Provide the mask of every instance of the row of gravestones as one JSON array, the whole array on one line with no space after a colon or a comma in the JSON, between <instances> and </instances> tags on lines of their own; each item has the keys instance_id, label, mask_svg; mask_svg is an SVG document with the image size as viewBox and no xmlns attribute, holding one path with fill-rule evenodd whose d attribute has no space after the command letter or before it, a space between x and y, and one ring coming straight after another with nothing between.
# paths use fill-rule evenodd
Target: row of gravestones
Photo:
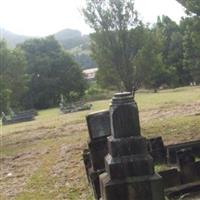
<instances>
[{"instance_id":1,"label":"row of gravestones","mask_svg":"<svg viewBox=\"0 0 200 200\"><path fill-rule=\"evenodd\" d=\"M130 93L119 93L114 96L109 110L95 113L88 115L86 119L88 127L89 135L88 148L83 151L83 158L89 183L91 184L94 192L95 199L111 200L113 199L118 200L141 199L139 200L147 199L146 196L150 200L160 200L164 199L164 191L163 182L165 187L166 188L184 183L181 180L186 174L187 169L180 167L181 172L177 170L177 174L179 174L180 182L173 182L169 177L173 176L174 170L161 172L160 175L163 176L163 181L159 175L154 172L154 162L165 163L167 159L169 162L174 161L174 154L183 147L193 146L192 150L196 153L200 153L200 140L190 144L185 143L177 145L165 147L161 137L153 138L148 140L141 136L138 111L137 105ZM192 162L198 174L199 165L193 158ZM189 155L187 152L182 155ZM177 157L175 155L175 162Z\"/></svg>"},{"instance_id":2,"label":"row of gravestones","mask_svg":"<svg viewBox=\"0 0 200 200\"><path fill-rule=\"evenodd\" d=\"M159 172L163 179L164 186L166 195L170 198L171 198L178 195L179 196L189 193L200 192L200 161L196 161L192 149L182 149L177 152L177 164L178 168L172 168L168 170L162 171Z\"/></svg>"}]
</instances>

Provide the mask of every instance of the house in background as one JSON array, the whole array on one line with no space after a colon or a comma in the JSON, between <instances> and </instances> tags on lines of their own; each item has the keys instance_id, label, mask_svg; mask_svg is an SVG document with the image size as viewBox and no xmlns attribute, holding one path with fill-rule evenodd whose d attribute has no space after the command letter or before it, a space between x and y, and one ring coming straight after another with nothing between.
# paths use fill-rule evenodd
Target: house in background
<instances>
[{"instance_id":1,"label":"house in background","mask_svg":"<svg viewBox=\"0 0 200 200\"><path fill-rule=\"evenodd\" d=\"M96 75L96 73L98 70L98 68L91 68L93 69L89 69L83 70L84 78L87 80L94 80Z\"/></svg>"}]
</instances>

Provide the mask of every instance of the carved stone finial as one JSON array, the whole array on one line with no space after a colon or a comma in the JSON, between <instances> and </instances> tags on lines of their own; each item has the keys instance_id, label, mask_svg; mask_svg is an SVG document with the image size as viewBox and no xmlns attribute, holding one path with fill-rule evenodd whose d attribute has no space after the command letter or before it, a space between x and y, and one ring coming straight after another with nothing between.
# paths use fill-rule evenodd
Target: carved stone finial
<instances>
[{"instance_id":1,"label":"carved stone finial","mask_svg":"<svg viewBox=\"0 0 200 200\"><path fill-rule=\"evenodd\" d=\"M117 93L112 99L112 103L110 107L111 127L111 134L112 134L114 138L118 138L135 136L140 135L140 128L138 110L137 105L133 99L132 94L128 92L125 92L121 93Z\"/></svg>"}]
</instances>

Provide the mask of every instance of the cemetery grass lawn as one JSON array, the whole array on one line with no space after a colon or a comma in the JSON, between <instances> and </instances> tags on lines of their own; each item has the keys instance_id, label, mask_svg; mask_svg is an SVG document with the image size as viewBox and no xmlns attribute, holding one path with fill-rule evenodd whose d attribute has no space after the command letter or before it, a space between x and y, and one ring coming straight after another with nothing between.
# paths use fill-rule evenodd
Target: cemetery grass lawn
<instances>
[{"instance_id":1,"label":"cemetery grass lawn","mask_svg":"<svg viewBox=\"0 0 200 200\"><path fill-rule=\"evenodd\" d=\"M12 199L21 200L59 200L63 199L70 200L92 200L92 193L87 184L82 158L82 150L86 147L88 134L85 122L85 115L92 111L86 111L68 114L60 114L58 108L41 111L34 121L5 126L1 127L1 152L0 163L1 167L0 176L0 200ZM139 106L141 126L143 134L147 137L162 136L166 144L176 143L191 140L200 139L200 87L188 87L171 90L165 90L158 93L152 93L148 91L139 91L136 96L136 100ZM92 112L108 108L109 100L93 102ZM157 166L158 170L163 166Z\"/></svg>"}]
</instances>

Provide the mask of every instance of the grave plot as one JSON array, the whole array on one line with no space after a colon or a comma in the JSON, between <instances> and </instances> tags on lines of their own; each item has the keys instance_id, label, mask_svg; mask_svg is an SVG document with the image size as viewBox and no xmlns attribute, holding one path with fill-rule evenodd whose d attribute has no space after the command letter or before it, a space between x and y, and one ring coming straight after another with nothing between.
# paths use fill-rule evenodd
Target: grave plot
<instances>
[{"instance_id":1,"label":"grave plot","mask_svg":"<svg viewBox=\"0 0 200 200\"><path fill-rule=\"evenodd\" d=\"M2 121L3 125L7 125L17 123L23 122L30 121L34 120L36 115L37 115L37 111L35 110L26 110L28 111L18 112L20 113L15 113L11 116L7 116L3 113Z\"/></svg>"},{"instance_id":2,"label":"grave plot","mask_svg":"<svg viewBox=\"0 0 200 200\"><path fill-rule=\"evenodd\" d=\"M92 108L92 104L86 103L85 103L82 101L78 101L69 103L68 101L68 103L65 101L63 96L61 96L61 100L59 104L60 111L65 114L67 113L71 113L80 111L89 110Z\"/></svg>"},{"instance_id":3,"label":"grave plot","mask_svg":"<svg viewBox=\"0 0 200 200\"><path fill-rule=\"evenodd\" d=\"M170 199L194 199L199 197L200 187L200 162L196 159L200 154L200 141L192 141L171 145L165 146L161 137L146 139L141 136L139 119L137 105L129 93L122 93L114 95L109 111L100 112L92 114L87 117L87 121L90 138L88 144L88 149L84 150L83 156L88 180L94 192L95 199L108 200L116 199L120 200L145 199L148 197L148 200L160 200L164 199L164 195ZM155 164L161 164L166 165L167 170L159 171L158 175L154 169Z\"/></svg>"},{"instance_id":4,"label":"grave plot","mask_svg":"<svg viewBox=\"0 0 200 200\"><path fill-rule=\"evenodd\" d=\"M88 128L90 133L90 137L94 138L99 135L104 137L104 148L96 148L99 146L95 144L95 157L91 157L93 149L89 144L89 152L88 156L84 156L86 165L86 169L89 181L93 189L96 199L108 200L112 200L116 199L121 200L137 199L146 200L147 196L151 200L164 200L164 190L161 176L154 172L153 160L148 151L146 138L141 137L138 110L137 106L130 93L119 93L114 96L112 100L112 104L109 111L104 112L104 120L94 119L94 116L87 116L94 120L92 124L88 124ZM96 169L95 178L99 184L94 184L94 177L90 170L95 170ZM102 127L96 130L104 130L102 131L91 131L91 127L92 125L96 127ZM99 169L96 168L97 159L98 157L98 165ZM99 159L105 156L105 163L103 159ZM102 115L102 113L98 113L97 115ZM109 116L106 121L106 115ZM96 122L100 122L98 126ZM110 136L106 139L109 134ZM110 124L110 127L107 125ZM99 145L100 141L98 141Z\"/></svg>"},{"instance_id":5,"label":"grave plot","mask_svg":"<svg viewBox=\"0 0 200 200\"><path fill-rule=\"evenodd\" d=\"M84 150L83 157L84 161L87 175L89 183L90 183L93 189L95 198L98 199L102 196L100 194L99 175L105 172L104 158L108 152L107 143L107 136L109 136L111 132L110 125L109 115L109 111L102 111L100 112L94 113L87 116L87 122L89 133L88 149Z\"/></svg>"},{"instance_id":6,"label":"grave plot","mask_svg":"<svg viewBox=\"0 0 200 200\"><path fill-rule=\"evenodd\" d=\"M68 113L78 112L79 111L90 110L92 106L92 104L86 104L79 102L77 103L69 104L61 108L60 106L60 111L65 114Z\"/></svg>"}]
</instances>

